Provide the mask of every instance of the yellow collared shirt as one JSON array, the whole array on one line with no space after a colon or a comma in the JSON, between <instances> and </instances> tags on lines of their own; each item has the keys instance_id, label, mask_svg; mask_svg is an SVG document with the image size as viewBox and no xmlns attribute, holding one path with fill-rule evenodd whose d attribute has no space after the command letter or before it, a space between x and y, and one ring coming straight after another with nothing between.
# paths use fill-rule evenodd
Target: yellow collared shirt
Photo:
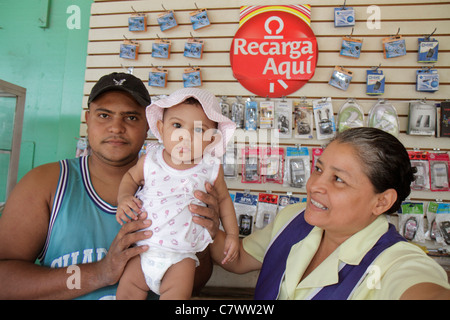
<instances>
[{"instance_id":1,"label":"yellow collared shirt","mask_svg":"<svg viewBox=\"0 0 450 320\"><path fill-rule=\"evenodd\" d=\"M323 230L315 226L307 237L292 247L287 260L285 277L282 281L279 298L283 300L302 300L307 299L322 287L338 283L339 264L343 263L350 264L359 264L366 254L388 229L388 222L385 216L381 215L371 224L348 239L302 281L300 282L302 276L316 252L322 238ZM349 297L354 300L369 299L391 300L399 299L406 290L416 284L428 282L437 284L450 289L446 273L443 268L416 246L406 242L399 242L382 252L373 263L367 276ZM262 263L266 251L271 241L282 227L297 213L305 208L305 203L288 206L278 214L274 222L263 229L255 232L244 239L244 250Z\"/></svg>"}]
</instances>

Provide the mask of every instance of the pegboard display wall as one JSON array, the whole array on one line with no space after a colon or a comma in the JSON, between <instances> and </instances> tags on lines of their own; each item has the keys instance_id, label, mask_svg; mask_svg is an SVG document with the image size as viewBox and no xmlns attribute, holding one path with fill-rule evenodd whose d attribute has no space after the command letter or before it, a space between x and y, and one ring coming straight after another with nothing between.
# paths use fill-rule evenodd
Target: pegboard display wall
<instances>
[{"instance_id":1,"label":"pegboard display wall","mask_svg":"<svg viewBox=\"0 0 450 320\"><path fill-rule=\"evenodd\" d=\"M348 98L356 99L367 118L371 108L382 98L394 105L399 119L399 138L409 150L417 149L429 151L436 149L445 152L450 152L450 139L411 135L407 134L410 101L424 100L438 103L450 99L450 1L396 0L355 0L346 2L346 6L353 7L356 20L355 27L334 27L334 9L342 6L345 1L329 0L323 1L311 0L311 27L317 39L319 51L318 61L314 77L304 87L284 98L295 104L302 100L310 101L330 97L335 117ZM230 106L239 95L244 101L255 95L246 90L233 76L230 64L230 48L232 40L239 27L239 10L241 5L278 5L280 1L235 1L202 0L190 1L179 0L151 1L105 1L97 0L92 4L84 91L83 110L87 108L88 94L95 83L102 75L112 72L126 72L132 66L133 74L144 82L152 96L167 94L183 87L182 74L191 67L197 67L201 69L202 83L201 88L211 91L219 98L225 95ZM268 191L278 194L290 193L302 197L306 196L305 188L296 188L276 183L242 183L240 172L238 177L227 181L230 192L249 190L252 194ZM439 41L439 57L437 62L430 64L418 62L418 39L434 32L432 37ZM439 90L433 93L416 91L416 71L426 67L434 67L439 74ZM384 94L380 96L370 96L366 94L366 70L378 66L384 73L386 81ZM403 36L406 46L406 55L388 59L383 56L382 39L398 33ZM315 127L312 139L291 138L278 140L281 148L303 146L311 150L326 144L327 140L318 140ZM347 90L341 90L330 85L329 80L336 66L341 66L353 72L353 77ZM355 59L340 55L342 38L352 34L353 38L363 39L360 57ZM437 199L450 203L450 192L412 191L411 200L431 201ZM161 67L168 70L167 85L161 88L148 85L150 72L153 67ZM193 38L204 42L202 58L197 59L184 56L184 43ZM206 8L210 23L208 27L194 30L189 15L198 8ZM136 61L119 57L120 46L126 40L139 42L139 53ZM163 38L171 41L170 57L165 59L152 57L152 45ZM178 23L177 28L161 31L157 21L158 15L172 9ZM146 14L147 31L131 32L128 27L128 18L137 12ZM248 132L240 128L236 133L235 142L248 146ZM270 146L273 136L269 129L259 129L255 133ZM83 111L80 128L80 137L86 136L86 128ZM253 97L259 103L265 101L266 97Z\"/></svg>"}]
</instances>

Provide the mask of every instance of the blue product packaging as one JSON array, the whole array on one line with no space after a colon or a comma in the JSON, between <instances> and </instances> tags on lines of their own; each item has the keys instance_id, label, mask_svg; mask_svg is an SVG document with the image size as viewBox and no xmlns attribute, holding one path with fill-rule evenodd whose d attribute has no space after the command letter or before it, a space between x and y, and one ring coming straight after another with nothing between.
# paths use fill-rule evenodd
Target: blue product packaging
<instances>
[{"instance_id":1,"label":"blue product packaging","mask_svg":"<svg viewBox=\"0 0 450 320\"><path fill-rule=\"evenodd\" d=\"M355 24L355 12L353 8L351 7L347 7L343 7L335 8L334 11L334 23L335 27L343 27L354 26Z\"/></svg>"},{"instance_id":2,"label":"blue product packaging","mask_svg":"<svg viewBox=\"0 0 450 320\"><path fill-rule=\"evenodd\" d=\"M416 75L417 76L416 81L416 91L423 92L434 92L439 90L439 75L437 70L435 69L426 68L426 69L417 70Z\"/></svg>"},{"instance_id":3,"label":"blue product packaging","mask_svg":"<svg viewBox=\"0 0 450 320\"><path fill-rule=\"evenodd\" d=\"M418 62L420 62L433 63L438 61L438 56L439 42L435 39L431 39L428 37L426 38L419 38L418 41L419 46L418 51Z\"/></svg>"},{"instance_id":4,"label":"blue product packaging","mask_svg":"<svg viewBox=\"0 0 450 320\"><path fill-rule=\"evenodd\" d=\"M385 77L382 70L377 69L375 70L371 69L366 71L366 94L369 95L380 95L384 94L385 86Z\"/></svg>"},{"instance_id":5,"label":"blue product packaging","mask_svg":"<svg viewBox=\"0 0 450 320\"><path fill-rule=\"evenodd\" d=\"M256 101L248 100L245 105L245 129L248 130L257 130L258 110L258 104Z\"/></svg>"},{"instance_id":6,"label":"blue product packaging","mask_svg":"<svg viewBox=\"0 0 450 320\"><path fill-rule=\"evenodd\" d=\"M383 48L384 56L386 59L403 56L406 55L406 45L405 40L402 36L398 35L394 36L383 39Z\"/></svg>"}]
</instances>

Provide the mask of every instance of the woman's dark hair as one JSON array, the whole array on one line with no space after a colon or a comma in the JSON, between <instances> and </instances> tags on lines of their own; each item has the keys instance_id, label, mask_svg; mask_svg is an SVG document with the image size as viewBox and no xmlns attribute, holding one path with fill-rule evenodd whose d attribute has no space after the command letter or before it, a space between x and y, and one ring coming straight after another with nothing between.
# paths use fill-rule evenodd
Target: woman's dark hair
<instances>
[{"instance_id":1,"label":"woman's dark hair","mask_svg":"<svg viewBox=\"0 0 450 320\"><path fill-rule=\"evenodd\" d=\"M408 154L404 146L397 138L390 134L379 129L373 128L364 127L348 129L340 133L332 140L341 143L348 144L354 147L359 158L363 166L363 170L373 185L376 192L381 193L389 189L395 189L397 193L397 200L386 213L395 213L400 207L402 202L407 198L411 191L410 186L414 179L415 168L412 167Z\"/></svg>"}]
</instances>

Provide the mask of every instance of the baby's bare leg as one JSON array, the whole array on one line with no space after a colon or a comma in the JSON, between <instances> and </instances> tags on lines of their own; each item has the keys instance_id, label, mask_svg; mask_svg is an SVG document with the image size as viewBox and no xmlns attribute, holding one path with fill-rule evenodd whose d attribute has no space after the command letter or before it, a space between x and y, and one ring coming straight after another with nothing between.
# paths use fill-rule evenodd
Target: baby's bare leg
<instances>
[{"instance_id":1,"label":"baby's bare leg","mask_svg":"<svg viewBox=\"0 0 450 320\"><path fill-rule=\"evenodd\" d=\"M141 266L140 256L138 255L131 259L126 266L123 274L120 280L116 295L117 300L123 300L127 299L132 300L146 300L149 289L146 283L144 275L142 271Z\"/></svg>"},{"instance_id":2,"label":"baby's bare leg","mask_svg":"<svg viewBox=\"0 0 450 320\"><path fill-rule=\"evenodd\" d=\"M196 266L196 262L193 259L187 258L171 266L166 272L162 280L160 288L160 300L185 300L190 299L192 293L193 287L195 270Z\"/></svg>"}]
</instances>

